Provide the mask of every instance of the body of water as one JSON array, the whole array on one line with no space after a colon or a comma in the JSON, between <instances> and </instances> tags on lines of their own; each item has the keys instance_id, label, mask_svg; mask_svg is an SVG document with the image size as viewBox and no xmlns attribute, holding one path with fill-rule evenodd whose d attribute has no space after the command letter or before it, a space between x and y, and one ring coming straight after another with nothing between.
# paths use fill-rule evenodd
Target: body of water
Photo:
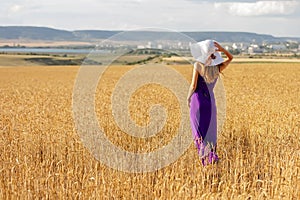
<instances>
[{"instance_id":1,"label":"body of water","mask_svg":"<svg viewBox=\"0 0 300 200\"><path fill-rule=\"evenodd\" d=\"M69 49L51 48L0 48L0 52L4 52L25 53L61 53L84 54L88 54L92 52L103 53L108 52L107 50L103 50L85 49Z\"/></svg>"}]
</instances>

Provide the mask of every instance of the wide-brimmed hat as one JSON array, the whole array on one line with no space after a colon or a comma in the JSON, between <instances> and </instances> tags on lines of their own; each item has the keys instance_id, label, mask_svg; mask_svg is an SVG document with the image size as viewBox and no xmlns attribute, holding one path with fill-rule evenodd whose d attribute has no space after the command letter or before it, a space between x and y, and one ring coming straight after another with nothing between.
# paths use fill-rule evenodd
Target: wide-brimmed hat
<instances>
[{"instance_id":1,"label":"wide-brimmed hat","mask_svg":"<svg viewBox=\"0 0 300 200\"><path fill-rule=\"evenodd\" d=\"M191 44L190 47L191 53L194 59L202 63L206 66L212 66L217 65L225 61L224 60L223 58L222 58L220 53L216 51L217 49L217 48L214 43L216 41L212 40L206 40ZM210 57L213 53L215 57L214 59Z\"/></svg>"}]
</instances>

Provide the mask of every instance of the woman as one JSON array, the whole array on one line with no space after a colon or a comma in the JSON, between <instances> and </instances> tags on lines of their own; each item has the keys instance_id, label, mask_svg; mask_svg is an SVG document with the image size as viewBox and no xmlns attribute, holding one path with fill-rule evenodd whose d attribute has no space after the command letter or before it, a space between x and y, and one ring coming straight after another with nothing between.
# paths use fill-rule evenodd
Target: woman
<instances>
[{"instance_id":1,"label":"woman","mask_svg":"<svg viewBox=\"0 0 300 200\"><path fill-rule=\"evenodd\" d=\"M220 73L226 68L233 58L231 54L215 41L211 40L205 40L191 45L191 52L196 61L194 65L192 80L187 97L187 102L190 109L190 121L195 144L198 150L198 154L202 162L203 166L217 162L219 159L216 152L217 140L217 114L214 94L213 90ZM219 52L223 52L228 58L224 61Z\"/></svg>"}]
</instances>

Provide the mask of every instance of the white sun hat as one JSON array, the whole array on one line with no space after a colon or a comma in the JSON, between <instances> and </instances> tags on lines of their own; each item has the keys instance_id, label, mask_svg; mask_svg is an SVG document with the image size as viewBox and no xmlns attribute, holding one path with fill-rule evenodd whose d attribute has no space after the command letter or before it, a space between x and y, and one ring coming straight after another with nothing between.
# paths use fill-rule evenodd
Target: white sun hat
<instances>
[{"instance_id":1,"label":"white sun hat","mask_svg":"<svg viewBox=\"0 0 300 200\"><path fill-rule=\"evenodd\" d=\"M213 40L205 40L203 41L191 44L190 47L191 53L194 59L202 63L206 66L212 66L217 65L225 61L224 60L223 58L222 58L220 53L216 51L217 49L217 48L214 44L215 41ZM215 55L215 59L213 59L211 58L211 54L213 54Z\"/></svg>"}]
</instances>

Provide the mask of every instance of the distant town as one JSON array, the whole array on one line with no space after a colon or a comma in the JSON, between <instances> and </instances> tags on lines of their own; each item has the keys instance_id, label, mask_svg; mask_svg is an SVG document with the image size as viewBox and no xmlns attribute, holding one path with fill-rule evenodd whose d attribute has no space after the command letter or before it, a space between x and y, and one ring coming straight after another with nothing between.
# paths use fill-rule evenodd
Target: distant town
<instances>
[{"instance_id":1,"label":"distant town","mask_svg":"<svg viewBox=\"0 0 300 200\"><path fill-rule=\"evenodd\" d=\"M265 54L270 53L274 54L278 53L283 54L281 53L294 54L300 54L300 47L298 42L287 42L285 43L260 43L262 44L256 43L222 43L223 46L228 50L235 54L244 54L242 53L251 54L260 54L264 53ZM147 48L151 48L164 49L162 48L171 49L189 49L190 42L188 46L183 44L184 43L178 42L177 45L172 44L174 45L166 44L168 45L158 44L154 45L150 42L149 42L145 45L138 45L137 48L140 49Z\"/></svg>"},{"instance_id":2,"label":"distant town","mask_svg":"<svg viewBox=\"0 0 300 200\"><path fill-rule=\"evenodd\" d=\"M191 43L207 39L213 39L217 41L234 55L256 56L275 56L300 57L300 37L275 37L271 35L243 32L179 32L127 31L88 30L69 31L49 28L47 27L7 26L5 27L0 27L0 53L3 54L13 52L32 53L74 53L85 54L94 49L114 51L121 48L138 50L139 54L152 54L161 50L165 50L171 52L179 51L187 56L189 53Z\"/></svg>"},{"instance_id":3,"label":"distant town","mask_svg":"<svg viewBox=\"0 0 300 200\"><path fill-rule=\"evenodd\" d=\"M232 54L237 55L272 55L291 56L300 57L300 46L298 41L290 41L288 42L266 42L258 43L254 42L250 43L251 42L228 43L221 43L221 45L225 47L225 49L231 52ZM157 43L148 41L148 42L138 44L136 47L138 49L155 49L176 50L189 51L191 42L187 43L181 42L165 42ZM134 48L134 45L128 45L128 47ZM119 46L127 47L123 43L122 45L116 45ZM103 46L99 45L104 48L109 46Z\"/></svg>"}]
</instances>

